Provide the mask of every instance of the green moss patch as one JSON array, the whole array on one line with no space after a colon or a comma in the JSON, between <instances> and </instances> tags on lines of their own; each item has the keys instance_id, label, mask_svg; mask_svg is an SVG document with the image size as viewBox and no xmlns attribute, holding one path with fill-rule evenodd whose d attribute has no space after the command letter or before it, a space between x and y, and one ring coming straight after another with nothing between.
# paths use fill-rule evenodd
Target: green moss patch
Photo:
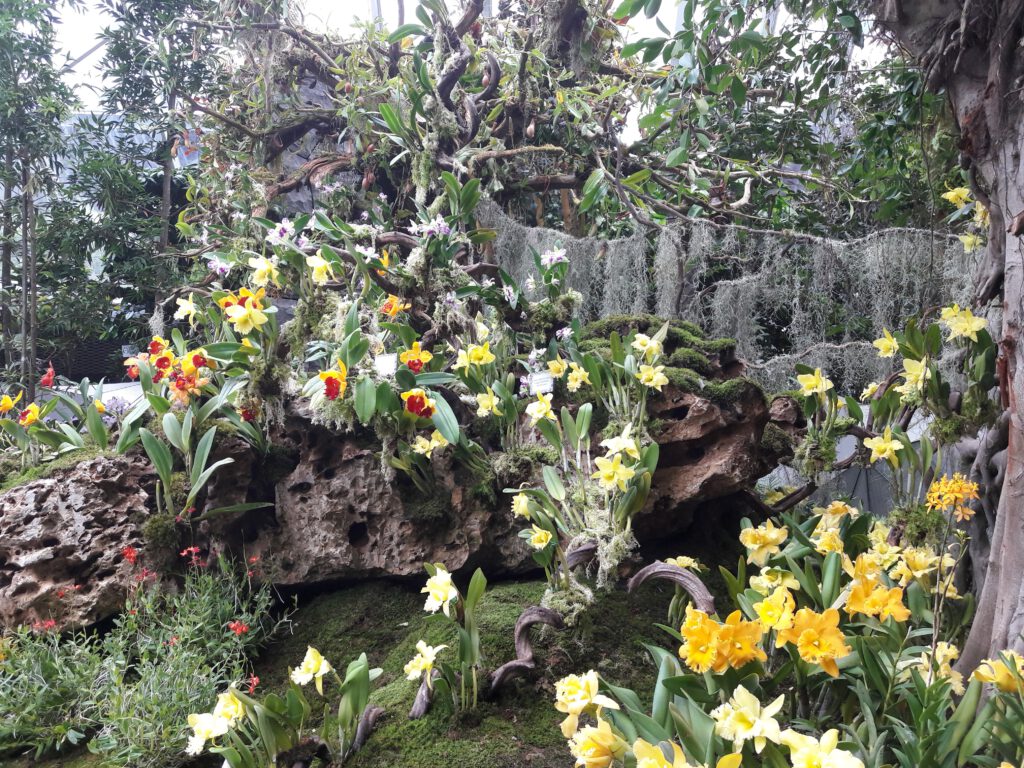
<instances>
[{"instance_id":1,"label":"green moss patch","mask_svg":"<svg viewBox=\"0 0 1024 768\"><path fill-rule=\"evenodd\" d=\"M418 684L406 680L401 669L414 654L416 641L450 645L443 653L453 660L457 640L448 622L423 612L423 597L415 587L379 582L365 584L304 600L292 618L292 633L271 645L255 665L263 687L284 688L289 667L298 664L309 644L319 649L339 668L364 650L373 664L385 670L370 699L388 713L362 752L345 765L357 768L434 768L441 765L463 765L475 768L505 768L512 765L542 768L563 768L572 762L558 728L561 717L553 708L554 682L566 674L595 669L613 683L634 689L646 699L657 674L641 644L654 643L671 648L672 640L653 625L664 620L673 588L657 583L644 585L633 597L620 590L600 594L580 626L571 632L534 628L533 633L538 669L503 688L494 699L483 701L475 712L455 713L439 702L422 720L410 721L407 716ZM540 580L492 584L479 607L484 672L480 691L486 690L486 673L514 657L513 631L517 618L525 607L539 604L546 586Z\"/></svg>"},{"instance_id":2,"label":"green moss patch","mask_svg":"<svg viewBox=\"0 0 1024 768\"><path fill-rule=\"evenodd\" d=\"M51 461L4 476L0 486L0 493L39 479L51 477L57 471L70 468L84 461L108 454L98 448L87 448L69 452Z\"/></svg>"}]
</instances>

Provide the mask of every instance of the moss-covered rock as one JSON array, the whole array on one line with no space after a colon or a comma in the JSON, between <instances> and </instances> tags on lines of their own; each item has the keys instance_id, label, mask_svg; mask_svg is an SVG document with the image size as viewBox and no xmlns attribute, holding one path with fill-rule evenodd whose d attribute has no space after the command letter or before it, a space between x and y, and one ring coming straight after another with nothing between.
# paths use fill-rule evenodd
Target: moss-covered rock
<instances>
[{"instance_id":1,"label":"moss-covered rock","mask_svg":"<svg viewBox=\"0 0 1024 768\"><path fill-rule=\"evenodd\" d=\"M401 669L414 654L417 640L450 646L442 653L453 659L458 641L449 623L425 613L418 587L375 582L315 597L302 604L292 618L293 633L268 647L255 667L264 687L279 689L286 685L288 668L299 663L309 644L319 649L338 667L364 651L384 672L370 699L388 713L363 750L345 764L357 768L435 768L442 765L462 765L477 768L505 768L511 765L562 768L572 762L558 728L561 717L552 707L554 682L566 674L594 669L614 684L634 689L647 701L656 673L641 643L655 643L670 648L674 641L653 624L663 621L673 589L656 583L647 584L631 597L621 590L600 593L579 627L572 632L534 631L538 670L508 686L473 712L455 713L439 702L424 719L410 721L407 716L418 686L405 679ZM486 672L514 657L513 628L523 608L540 603L546 585L538 580L492 584L480 605L481 651Z\"/></svg>"},{"instance_id":2,"label":"moss-covered rock","mask_svg":"<svg viewBox=\"0 0 1024 768\"><path fill-rule=\"evenodd\" d=\"M86 460L109 454L98 448L91 447L66 453L53 460L20 471L20 458L16 456L9 462L0 467L0 493L34 480L51 477L55 472L70 468Z\"/></svg>"}]
</instances>

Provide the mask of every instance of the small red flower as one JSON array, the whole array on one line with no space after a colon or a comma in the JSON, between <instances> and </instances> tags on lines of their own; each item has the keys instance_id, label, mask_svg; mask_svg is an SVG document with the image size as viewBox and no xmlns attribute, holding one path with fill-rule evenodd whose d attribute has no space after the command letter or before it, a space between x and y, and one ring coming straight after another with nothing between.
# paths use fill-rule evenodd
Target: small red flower
<instances>
[{"instance_id":1,"label":"small red flower","mask_svg":"<svg viewBox=\"0 0 1024 768\"><path fill-rule=\"evenodd\" d=\"M240 410L240 414L242 419L247 422L251 422L255 420L257 415L254 409L246 407Z\"/></svg>"},{"instance_id":2,"label":"small red flower","mask_svg":"<svg viewBox=\"0 0 1024 768\"><path fill-rule=\"evenodd\" d=\"M176 646L178 643L178 637L176 636L172 636L165 644L168 646Z\"/></svg>"},{"instance_id":3,"label":"small red flower","mask_svg":"<svg viewBox=\"0 0 1024 768\"><path fill-rule=\"evenodd\" d=\"M134 566L137 562L139 557L138 551L133 547L129 545L122 548L121 553L124 559Z\"/></svg>"},{"instance_id":4,"label":"small red flower","mask_svg":"<svg viewBox=\"0 0 1024 768\"><path fill-rule=\"evenodd\" d=\"M253 555L248 558L248 562L251 564L254 564L260 561L260 556L258 555Z\"/></svg>"},{"instance_id":5,"label":"small red flower","mask_svg":"<svg viewBox=\"0 0 1024 768\"><path fill-rule=\"evenodd\" d=\"M249 625L237 620L229 622L228 629L238 636L248 633L250 629Z\"/></svg>"},{"instance_id":6,"label":"small red flower","mask_svg":"<svg viewBox=\"0 0 1024 768\"><path fill-rule=\"evenodd\" d=\"M147 349L150 355L158 355L165 349L165 345L162 339L154 338L149 344Z\"/></svg>"},{"instance_id":7,"label":"small red flower","mask_svg":"<svg viewBox=\"0 0 1024 768\"><path fill-rule=\"evenodd\" d=\"M180 557L184 558L188 558L189 562L188 564L194 567L202 567L203 563L200 557L200 548L197 546L192 546L186 548L180 552Z\"/></svg>"},{"instance_id":8,"label":"small red flower","mask_svg":"<svg viewBox=\"0 0 1024 768\"><path fill-rule=\"evenodd\" d=\"M32 625L32 629L37 632L48 632L56 630L57 625L56 621L52 619L41 620L35 621Z\"/></svg>"},{"instance_id":9,"label":"small red flower","mask_svg":"<svg viewBox=\"0 0 1024 768\"><path fill-rule=\"evenodd\" d=\"M418 374L421 372L424 364L422 360L414 359L407 362L407 366L413 373Z\"/></svg>"},{"instance_id":10,"label":"small red flower","mask_svg":"<svg viewBox=\"0 0 1024 768\"><path fill-rule=\"evenodd\" d=\"M64 589L58 589L57 593L56 594L58 599L64 599L66 593Z\"/></svg>"},{"instance_id":11,"label":"small red flower","mask_svg":"<svg viewBox=\"0 0 1024 768\"><path fill-rule=\"evenodd\" d=\"M46 372L40 381L40 386L45 387L51 387L54 385L55 377L55 372L51 362Z\"/></svg>"},{"instance_id":12,"label":"small red flower","mask_svg":"<svg viewBox=\"0 0 1024 768\"><path fill-rule=\"evenodd\" d=\"M329 400L335 400L339 397L341 390L341 383L339 378L331 377L324 380L324 396Z\"/></svg>"},{"instance_id":13,"label":"small red flower","mask_svg":"<svg viewBox=\"0 0 1024 768\"><path fill-rule=\"evenodd\" d=\"M155 572L151 571L148 568L144 567L136 576L136 581L141 583L147 581L152 581L156 579L157 575Z\"/></svg>"},{"instance_id":14,"label":"small red flower","mask_svg":"<svg viewBox=\"0 0 1024 768\"><path fill-rule=\"evenodd\" d=\"M247 691L250 696L254 694L256 688L260 682L260 678L254 674L250 674L247 680L248 686Z\"/></svg>"}]
</instances>

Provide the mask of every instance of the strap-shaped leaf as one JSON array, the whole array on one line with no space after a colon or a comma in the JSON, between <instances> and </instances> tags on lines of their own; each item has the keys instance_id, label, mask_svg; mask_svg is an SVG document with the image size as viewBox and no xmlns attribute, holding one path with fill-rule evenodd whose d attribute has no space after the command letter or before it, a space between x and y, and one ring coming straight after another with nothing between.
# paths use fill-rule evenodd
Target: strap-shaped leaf
<instances>
[{"instance_id":1,"label":"strap-shaped leaf","mask_svg":"<svg viewBox=\"0 0 1024 768\"><path fill-rule=\"evenodd\" d=\"M190 480L190 485L195 486L199 479L200 475L204 470L216 435L217 428L214 426L206 432L200 440L193 459Z\"/></svg>"},{"instance_id":2,"label":"strap-shaped leaf","mask_svg":"<svg viewBox=\"0 0 1024 768\"><path fill-rule=\"evenodd\" d=\"M101 415L94 405L90 405L86 413L86 426L90 436L95 444L104 450L108 447L109 437ZM67 426L62 424L61 426Z\"/></svg>"},{"instance_id":3,"label":"strap-shaped leaf","mask_svg":"<svg viewBox=\"0 0 1024 768\"><path fill-rule=\"evenodd\" d=\"M142 427L139 432L144 448L160 479L166 488L170 487L173 464L173 460L170 450L165 443L158 438L149 430Z\"/></svg>"},{"instance_id":4,"label":"strap-shaped leaf","mask_svg":"<svg viewBox=\"0 0 1024 768\"><path fill-rule=\"evenodd\" d=\"M169 412L164 414L162 421L163 430L167 439L171 445L184 454L186 451L182 442L181 425L175 413Z\"/></svg>"},{"instance_id":5,"label":"strap-shaped leaf","mask_svg":"<svg viewBox=\"0 0 1024 768\"><path fill-rule=\"evenodd\" d=\"M435 410L432 416L432 420L435 426L442 435L449 443L456 444L459 442L459 424L451 408L445 399L439 395L434 395L435 406Z\"/></svg>"}]
</instances>

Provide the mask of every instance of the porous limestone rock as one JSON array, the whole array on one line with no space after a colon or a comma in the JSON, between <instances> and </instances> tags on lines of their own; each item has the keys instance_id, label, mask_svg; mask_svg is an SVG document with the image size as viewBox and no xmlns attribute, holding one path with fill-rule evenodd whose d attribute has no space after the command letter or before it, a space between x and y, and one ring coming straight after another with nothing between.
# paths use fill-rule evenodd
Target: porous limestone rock
<instances>
[{"instance_id":1,"label":"porous limestone rock","mask_svg":"<svg viewBox=\"0 0 1024 768\"><path fill-rule=\"evenodd\" d=\"M110 616L122 607L126 590L138 571L125 559L121 549L130 545L143 550L142 524L149 513L152 472L148 460L139 456L98 456L10 490L0 496L0 625L9 626L53 619L58 627L83 626Z\"/></svg>"}]
</instances>

